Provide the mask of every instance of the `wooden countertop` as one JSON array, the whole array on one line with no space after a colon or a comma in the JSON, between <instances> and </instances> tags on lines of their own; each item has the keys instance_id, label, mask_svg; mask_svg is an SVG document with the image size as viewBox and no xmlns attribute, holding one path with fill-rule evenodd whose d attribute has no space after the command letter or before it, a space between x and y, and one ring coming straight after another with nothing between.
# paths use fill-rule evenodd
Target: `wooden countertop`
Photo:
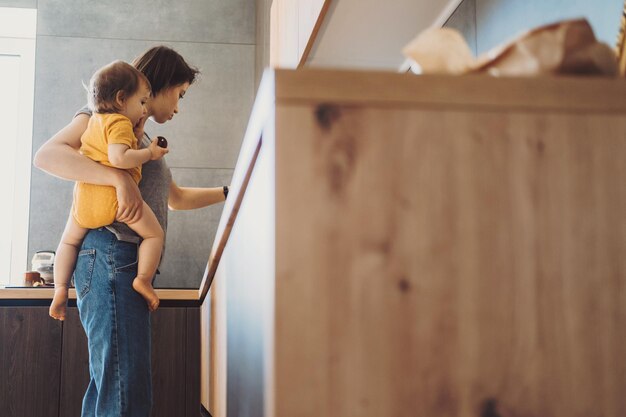
<instances>
[{"instance_id":1,"label":"wooden countertop","mask_svg":"<svg viewBox=\"0 0 626 417\"><path fill-rule=\"evenodd\" d=\"M0 287L0 300L52 300L54 289L49 287L36 287L32 288L24 287ZM198 291L194 289L156 289L157 294L161 300L174 301L198 301ZM69 296L70 300L76 300L76 293L74 288L69 289Z\"/></svg>"}]
</instances>

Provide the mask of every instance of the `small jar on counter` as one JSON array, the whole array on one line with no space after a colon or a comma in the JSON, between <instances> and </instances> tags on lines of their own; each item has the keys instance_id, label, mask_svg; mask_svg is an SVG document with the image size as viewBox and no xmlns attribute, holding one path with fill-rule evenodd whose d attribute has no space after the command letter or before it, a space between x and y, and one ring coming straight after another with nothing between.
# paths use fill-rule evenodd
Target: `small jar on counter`
<instances>
[{"instance_id":1,"label":"small jar on counter","mask_svg":"<svg viewBox=\"0 0 626 417\"><path fill-rule=\"evenodd\" d=\"M34 287L44 285L44 282L39 272L35 271L28 271L24 273L24 286L29 287Z\"/></svg>"}]
</instances>

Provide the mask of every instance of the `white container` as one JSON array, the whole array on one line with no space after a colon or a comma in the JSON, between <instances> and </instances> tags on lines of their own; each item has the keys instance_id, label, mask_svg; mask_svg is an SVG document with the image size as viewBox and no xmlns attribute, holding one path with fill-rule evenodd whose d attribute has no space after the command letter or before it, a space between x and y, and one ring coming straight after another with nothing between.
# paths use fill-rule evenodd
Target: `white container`
<instances>
[{"instance_id":1,"label":"white container","mask_svg":"<svg viewBox=\"0 0 626 417\"><path fill-rule=\"evenodd\" d=\"M31 261L32 265L31 270L39 272L41 276L47 284L52 284L54 280L53 272L55 253L54 251L37 251Z\"/></svg>"}]
</instances>

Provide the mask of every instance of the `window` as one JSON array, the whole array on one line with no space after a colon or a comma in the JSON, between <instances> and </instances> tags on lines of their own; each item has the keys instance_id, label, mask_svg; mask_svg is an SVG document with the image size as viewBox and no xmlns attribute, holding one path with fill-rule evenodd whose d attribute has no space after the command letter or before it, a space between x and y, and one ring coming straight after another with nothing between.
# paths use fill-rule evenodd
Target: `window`
<instances>
[{"instance_id":1,"label":"window","mask_svg":"<svg viewBox=\"0 0 626 417\"><path fill-rule=\"evenodd\" d=\"M0 93L0 144L2 151L0 163L0 195L3 200L0 204L0 284L19 283L27 265L27 254L32 140L36 27L36 10L16 8L0 8Z\"/></svg>"}]
</instances>

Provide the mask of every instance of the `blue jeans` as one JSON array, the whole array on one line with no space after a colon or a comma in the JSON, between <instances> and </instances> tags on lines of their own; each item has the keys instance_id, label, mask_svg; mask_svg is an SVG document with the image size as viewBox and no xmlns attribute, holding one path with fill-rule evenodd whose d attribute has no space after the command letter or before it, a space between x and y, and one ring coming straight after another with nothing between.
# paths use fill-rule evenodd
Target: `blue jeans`
<instances>
[{"instance_id":1,"label":"blue jeans","mask_svg":"<svg viewBox=\"0 0 626 417\"><path fill-rule=\"evenodd\" d=\"M131 284L137 273L137 245L120 241L105 228L89 231L84 240L78 258L74 274L79 314L88 339L90 382L83 399L82 417L149 417L152 403L151 355L151 337L150 316L145 299L133 289Z\"/></svg>"}]
</instances>

